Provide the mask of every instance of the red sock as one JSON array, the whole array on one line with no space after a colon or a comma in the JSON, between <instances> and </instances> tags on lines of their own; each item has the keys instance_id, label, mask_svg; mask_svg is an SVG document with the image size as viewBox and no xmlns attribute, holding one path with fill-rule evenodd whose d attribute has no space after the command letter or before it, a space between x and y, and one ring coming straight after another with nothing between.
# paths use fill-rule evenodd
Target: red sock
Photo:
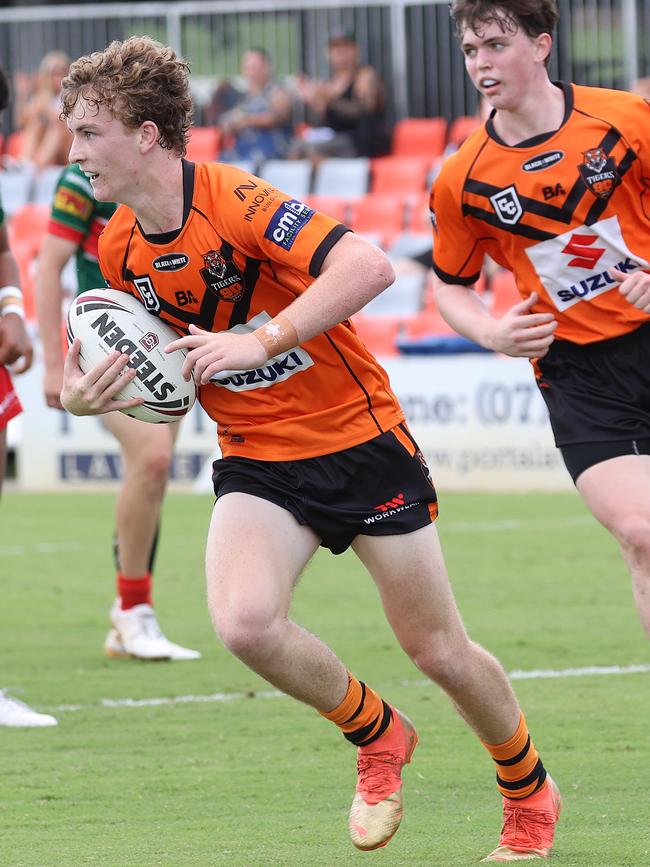
<instances>
[{"instance_id":1,"label":"red sock","mask_svg":"<svg viewBox=\"0 0 650 867\"><path fill-rule=\"evenodd\" d=\"M151 596L152 584L152 577L150 572L146 572L143 576L137 577L129 577L118 571L117 578L117 593L121 600L121 609L126 610L130 609L139 604L152 604Z\"/></svg>"}]
</instances>

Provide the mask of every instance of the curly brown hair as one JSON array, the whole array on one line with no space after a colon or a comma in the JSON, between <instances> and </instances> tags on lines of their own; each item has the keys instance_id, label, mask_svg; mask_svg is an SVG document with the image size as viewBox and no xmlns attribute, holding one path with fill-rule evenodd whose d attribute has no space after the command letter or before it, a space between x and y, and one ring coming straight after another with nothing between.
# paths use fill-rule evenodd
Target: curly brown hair
<instances>
[{"instance_id":1,"label":"curly brown hair","mask_svg":"<svg viewBox=\"0 0 650 867\"><path fill-rule=\"evenodd\" d=\"M185 155L193 108L189 85L189 65L177 56L173 49L145 36L136 36L123 41L112 41L105 50L81 57L72 64L68 75L62 80L62 120L70 117L80 97L96 109L103 105L128 128L137 129L144 121L152 121L159 129L158 143L164 148Z\"/></svg>"},{"instance_id":2,"label":"curly brown hair","mask_svg":"<svg viewBox=\"0 0 650 867\"><path fill-rule=\"evenodd\" d=\"M503 31L513 33L520 29L532 40L544 32L552 35L559 19L557 0L451 0L450 13L456 27L456 32L460 36L466 27L477 33L488 24L497 23Z\"/></svg>"}]
</instances>

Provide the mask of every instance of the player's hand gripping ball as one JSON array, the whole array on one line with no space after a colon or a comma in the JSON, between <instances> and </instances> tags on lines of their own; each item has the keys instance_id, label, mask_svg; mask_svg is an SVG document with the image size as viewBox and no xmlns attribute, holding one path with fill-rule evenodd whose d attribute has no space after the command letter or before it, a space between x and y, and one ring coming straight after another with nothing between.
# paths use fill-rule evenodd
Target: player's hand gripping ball
<instances>
[{"instance_id":1,"label":"player's hand gripping ball","mask_svg":"<svg viewBox=\"0 0 650 867\"><path fill-rule=\"evenodd\" d=\"M192 407L196 398L196 387L193 377L187 383L182 376L182 366L187 353L183 349L166 355L164 347L180 336L159 318L148 312L142 303L127 293L111 289L98 289L84 292L75 298L69 308L66 333L71 344L75 337L81 340L80 366L84 374L113 351L129 355L128 367L136 368L136 377L117 394L116 400L144 397L144 404L121 410L129 416L151 423L168 423L182 418Z\"/></svg>"}]
</instances>

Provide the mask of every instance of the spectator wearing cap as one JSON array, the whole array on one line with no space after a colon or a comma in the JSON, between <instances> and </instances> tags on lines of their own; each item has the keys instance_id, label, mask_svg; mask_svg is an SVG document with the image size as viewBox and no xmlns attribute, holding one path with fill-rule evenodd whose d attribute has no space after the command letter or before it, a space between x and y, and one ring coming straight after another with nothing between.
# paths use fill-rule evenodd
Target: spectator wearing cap
<instances>
[{"instance_id":1,"label":"spectator wearing cap","mask_svg":"<svg viewBox=\"0 0 650 867\"><path fill-rule=\"evenodd\" d=\"M385 119L385 94L383 84L377 72L371 65L360 65L358 43L351 32L336 32L329 38L328 47L331 76L327 81L302 77L297 84L305 110L305 117L310 126L293 148L292 156L309 157L316 162L324 157L334 156L341 157L376 156L386 152L388 145L388 134Z\"/></svg>"}]
</instances>

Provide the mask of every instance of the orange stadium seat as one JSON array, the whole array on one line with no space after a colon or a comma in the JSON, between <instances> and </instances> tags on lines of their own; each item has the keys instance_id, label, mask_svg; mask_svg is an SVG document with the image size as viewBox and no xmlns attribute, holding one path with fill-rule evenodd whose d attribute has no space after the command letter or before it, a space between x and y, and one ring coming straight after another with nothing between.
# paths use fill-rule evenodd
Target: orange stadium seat
<instances>
[{"instance_id":1,"label":"orange stadium seat","mask_svg":"<svg viewBox=\"0 0 650 867\"><path fill-rule=\"evenodd\" d=\"M447 122L445 118L438 117L434 118L404 118L396 123L393 132L391 154L403 156L420 156L427 157L432 161L443 153L445 147L447 135Z\"/></svg>"},{"instance_id":2,"label":"orange stadium seat","mask_svg":"<svg viewBox=\"0 0 650 867\"><path fill-rule=\"evenodd\" d=\"M10 247L18 265L23 295L26 318L31 321L35 319L35 298L34 279L36 264L42 241L47 229L50 211L50 206L43 204L28 204L15 211L8 223L8 228Z\"/></svg>"},{"instance_id":3,"label":"orange stadium seat","mask_svg":"<svg viewBox=\"0 0 650 867\"><path fill-rule=\"evenodd\" d=\"M515 304L522 300L521 296L516 287L515 279L511 272L504 269L499 271L490 279L490 289L492 297L490 307L490 313L496 317L501 317Z\"/></svg>"},{"instance_id":4,"label":"orange stadium seat","mask_svg":"<svg viewBox=\"0 0 650 867\"><path fill-rule=\"evenodd\" d=\"M459 116L451 124L449 128L448 139L449 144L459 147L470 134L482 124L481 119L476 116Z\"/></svg>"},{"instance_id":5,"label":"orange stadium seat","mask_svg":"<svg viewBox=\"0 0 650 867\"><path fill-rule=\"evenodd\" d=\"M421 311L416 316L408 318L404 323L404 337L411 339L415 339L427 336L433 336L452 335L456 333L452 327L447 323L435 307L431 307Z\"/></svg>"},{"instance_id":6,"label":"orange stadium seat","mask_svg":"<svg viewBox=\"0 0 650 867\"><path fill-rule=\"evenodd\" d=\"M389 244L398 234L404 230L405 204L406 200L404 195L375 193L370 193L364 197L350 202L349 209L349 225L356 232L360 234L378 236L383 245Z\"/></svg>"},{"instance_id":7,"label":"orange stadium seat","mask_svg":"<svg viewBox=\"0 0 650 867\"><path fill-rule=\"evenodd\" d=\"M371 193L409 193L418 194L426 189L428 174L431 167L431 160L426 157L418 156L387 156L375 158L371 162L371 180L370 189Z\"/></svg>"},{"instance_id":8,"label":"orange stadium seat","mask_svg":"<svg viewBox=\"0 0 650 867\"><path fill-rule=\"evenodd\" d=\"M373 354L382 357L393 356L397 354L397 340L400 329L400 322L397 318L384 316L367 316L357 312L352 320L356 331L360 339Z\"/></svg>"},{"instance_id":9,"label":"orange stadium seat","mask_svg":"<svg viewBox=\"0 0 650 867\"><path fill-rule=\"evenodd\" d=\"M313 209L319 211L343 223L347 223L349 202L345 198L337 196L310 194L303 200Z\"/></svg>"},{"instance_id":10,"label":"orange stadium seat","mask_svg":"<svg viewBox=\"0 0 650 867\"><path fill-rule=\"evenodd\" d=\"M4 153L11 157L17 158L21 155L22 149L23 134L19 131L14 131L7 136L5 143Z\"/></svg>"},{"instance_id":11,"label":"orange stadium seat","mask_svg":"<svg viewBox=\"0 0 650 867\"><path fill-rule=\"evenodd\" d=\"M215 127L204 127L199 126L190 128L190 135L187 147L187 158L192 161L199 162L209 162L214 161L218 158L220 149L221 139L220 131Z\"/></svg>"}]
</instances>

